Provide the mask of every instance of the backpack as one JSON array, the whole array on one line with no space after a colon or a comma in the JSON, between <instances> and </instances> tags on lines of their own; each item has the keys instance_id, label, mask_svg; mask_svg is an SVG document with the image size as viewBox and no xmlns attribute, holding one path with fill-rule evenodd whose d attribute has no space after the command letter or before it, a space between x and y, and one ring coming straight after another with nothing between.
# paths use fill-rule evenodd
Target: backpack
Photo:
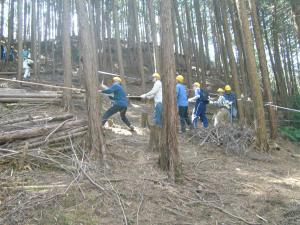
<instances>
[{"instance_id":1,"label":"backpack","mask_svg":"<svg viewBox=\"0 0 300 225\"><path fill-rule=\"evenodd\" d=\"M200 101L206 104L209 104L209 94L206 90L202 89L201 90Z\"/></svg>"}]
</instances>

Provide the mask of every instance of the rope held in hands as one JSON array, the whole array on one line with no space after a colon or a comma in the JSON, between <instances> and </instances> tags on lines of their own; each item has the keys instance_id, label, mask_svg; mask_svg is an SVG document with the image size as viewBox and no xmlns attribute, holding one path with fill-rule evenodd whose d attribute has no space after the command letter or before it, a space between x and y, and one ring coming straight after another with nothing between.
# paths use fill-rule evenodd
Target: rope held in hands
<instances>
[{"instance_id":1,"label":"rope held in hands","mask_svg":"<svg viewBox=\"0 0 300 225\"><path fill-rule=\"evenodd\" d=\"M9 82L18 83L22 83L32 85L42 86L52 88L66 90L71 90L79 92L84 92L87 90L83 89L70 87L60 86L46 84L33 82L28 81L12 80L13 79L0 78L0 80ZM300 113L300 110L284 107L272 104L273 103L269 102L264 105L266 106L270 106L275 108L276 109L281 109L283 110L296 112Z\"/></svg>"}]
</instances>

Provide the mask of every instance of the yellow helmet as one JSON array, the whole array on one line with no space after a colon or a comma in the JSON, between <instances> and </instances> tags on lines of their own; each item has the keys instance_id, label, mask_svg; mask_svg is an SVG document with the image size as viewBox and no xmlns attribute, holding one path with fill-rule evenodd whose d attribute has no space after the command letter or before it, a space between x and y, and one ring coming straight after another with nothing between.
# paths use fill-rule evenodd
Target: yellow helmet
<instances>
[{"instance_id":1,"label":"yellow helmet","mask_svg":"<svg viewBox=\"0 0 300 225\"><path fill-rule=\"evenodd\" d=\"M184 81L184 77L182 75L178 75L177 77L176 75L176 81L180 82L181 83L185 82Z\"/></svg>"},{"instance_id":2,"label":"yellow helmet","mask_svg":"<svg viewBox=\"0 0 300 225\"><path fill-rule=\"evenodd\" d=\"M223 88L218 88L217 92L220 93L221 93L225 92Z\"/></svg>"},{"instance_id":3,"label":"yellow helmet","mask_svg":"<svg viewBox=\"0 0 300 225\"><path fill-rule=\"evenodd\" d=\"M155 78L160 79L161 78L159 72L158 74L157 72L153 74L152 77Z\"/></svg>"},{"instance_id":4,"label":"yellow helmet","mask_svg":"<svg viewBox=\"0 0 300 225\"><path fill-rule=\"evenodd\" d=\"M199 82L195 82L194 84L193 82L193 86L199 87L200 89L200 85L201 86Z\"/></svg>"},{"instance_id":5,"label":"yellow helmet","mask_svg":"<svg viewBox=\"0 0 300 225\"><path fill-rule=\"evenodd\" d=\"M230 85L226 85L225 87L225 91L231 91L231 86Z\"/></svg>"},{"instance_id":6,"label":"yellow helmet","mask_svg":"<svg viewBox=\"0 0 300 225\"><path fill-rule=\"evenodd\" d=\"M121 84L122 81L120 77L113 77L113 81L116 82L120 82Z\"/></svg>"}]
</instances>

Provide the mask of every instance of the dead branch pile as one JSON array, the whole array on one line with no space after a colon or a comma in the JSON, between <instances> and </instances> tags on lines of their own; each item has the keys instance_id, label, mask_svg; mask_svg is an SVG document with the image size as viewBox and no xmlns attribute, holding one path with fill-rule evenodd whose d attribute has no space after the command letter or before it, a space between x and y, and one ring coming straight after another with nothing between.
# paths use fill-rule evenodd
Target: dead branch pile
<instances>
[{"instance_id":1,"label":"dead branch pile","mask_svg":"<svg viewBox=\"0 0 300 225\"><path fill-rule=\"evenodd\" d=\"M29 114L29 115L11 118L9 119L5 118L0 120L0 164L16 161L21 169L27 163L34 165L44 163L50 163L60 167L66 170L64 163L61 163L62 160L69 160L69 156L65 153L71 150L71 142L79 138L84 138L87 132L87 122L83 120L79 120L71 114L63 114L54 116L44 115L37 115L33 116Z\"/></svg>"},{"instance_id":2,"label":"dead branch pile","mask_svg":"<svg viewBox=\"0 0 300 225\"><path fill-rule=\"evenodd\" d=\"M218 146L222 146L225 150L226 153L232 153L240 155L244 155L248 151L250 146L254 141L254 130L248 127L235 124L228 124L224 125L205 129L203 128L196 132L192 137L188 139L188 142L196 139L200 141L200 146L210 143L210 144L214 144Z\"/></svg>"}]
</instances>

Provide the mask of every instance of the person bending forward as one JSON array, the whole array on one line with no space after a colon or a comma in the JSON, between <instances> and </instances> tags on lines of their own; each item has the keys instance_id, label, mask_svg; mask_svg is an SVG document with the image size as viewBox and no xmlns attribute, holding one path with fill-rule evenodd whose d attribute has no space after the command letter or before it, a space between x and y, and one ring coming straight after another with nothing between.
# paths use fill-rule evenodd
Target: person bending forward
<instances>
[{"instance_id":1,"label":"person bending forward","mask_svg":"<svg viewBox=\"0 0 300 225\"><path fill-rule=\"evenodd\" d=\"M113 80L113 85L109 88L106 89L102 91L101 92L105 94L113 94L114 95L109 97L113 100L113 106L108 109L104 114L102 118L102 125L104 125L111 116L119 112L122 120L130 129L132 131L134 131L134 127L131 124L126 116L127 109L128 105L128 101L126 95L126 94L121 84L122 80L118 77L114 77Z\"/></svg>"}]
</instances>

